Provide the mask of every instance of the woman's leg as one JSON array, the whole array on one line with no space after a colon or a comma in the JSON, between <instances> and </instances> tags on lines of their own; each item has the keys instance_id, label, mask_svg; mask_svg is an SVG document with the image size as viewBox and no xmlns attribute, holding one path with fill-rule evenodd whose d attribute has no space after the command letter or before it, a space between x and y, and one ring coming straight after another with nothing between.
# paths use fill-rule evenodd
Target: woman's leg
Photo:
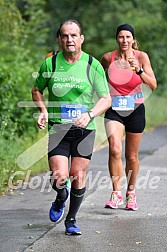
<instances>
[{"instance_id":1,"label":"woman's leg","mask_svg":"<svg viewBox=\"0 0 167 252\"><path fill-rule=\"evenodd\" d=\"M122 159L122 143L124 128L123 124L117 121L109 121L106 125L106 131L108 139L109 145L109 158L108 163L110 175L112 180L113 190L114 191L120 191L121 189L121 182L123 174Z\"/></svg>"},{"instance_id":2,"label":"woman's leg","mask_svg":"<svg viewBox=\"0 0 167 252\"><path fill-rule=\"evenodd\" d=\"M126 165L125 170L128 184L127 191L134 191L137 177L139 170L139 162L138 155L139 147L143 133L134 133L126 132L125 151Z\"/></svg>"}]
</instances>

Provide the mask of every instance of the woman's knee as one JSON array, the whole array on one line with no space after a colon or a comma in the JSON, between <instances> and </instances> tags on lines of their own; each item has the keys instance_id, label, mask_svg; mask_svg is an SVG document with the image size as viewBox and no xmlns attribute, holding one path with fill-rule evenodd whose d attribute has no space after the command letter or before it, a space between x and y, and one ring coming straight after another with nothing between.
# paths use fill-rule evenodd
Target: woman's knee
<instances>
[{"instance_id":1,"label":"woman's knee","mask_svg":"<svg viewBox=\"0 0 167 252\"><path fill-rule=\"evenodd\" d=\"M120 144L115 143L111 143L110 145L109 143L109 155L115 158L121 158L122 156L122 145Z\"/></svg>"},{"instance_id":2,"label":"woman's knee","mask_svg":"<svg viewBox=\"0 0 167 252\"><path fill-rule=\"evenodd\" d=\"M125 158L126 158L126 162L130 163L134 163L138 162L138 153L130 152L132 153L126 153Z\"/></svg>"}]
</instances>

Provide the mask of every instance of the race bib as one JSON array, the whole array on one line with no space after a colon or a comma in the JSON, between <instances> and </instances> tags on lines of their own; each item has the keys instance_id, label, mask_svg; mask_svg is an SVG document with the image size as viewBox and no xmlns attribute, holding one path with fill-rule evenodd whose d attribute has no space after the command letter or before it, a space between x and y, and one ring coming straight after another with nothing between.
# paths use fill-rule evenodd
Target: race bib
<instances>
[{"instance_id":1,"label":"race bib","mask_svg":"<svg viewBox=\"0 0 167 252\"><path fill-rule=\"evenodd\" d=\"M61 107L61 121L64 122L73 122L73 120L83 113L87 111L86 107L82 105L74 104L62 104Z\"/></svg>"},{"instance_id":2,"label":"race bib","mask_svg":"<svg viewBox=\"0 0 167 252\"><path fill-rule=\"evenodd\" d=\"M125 96L116 96L112 97L112 109L114 110L123 111L134 110L134 104L135 102L134 95L129 95Z\"/></svg>"}]
</instances>

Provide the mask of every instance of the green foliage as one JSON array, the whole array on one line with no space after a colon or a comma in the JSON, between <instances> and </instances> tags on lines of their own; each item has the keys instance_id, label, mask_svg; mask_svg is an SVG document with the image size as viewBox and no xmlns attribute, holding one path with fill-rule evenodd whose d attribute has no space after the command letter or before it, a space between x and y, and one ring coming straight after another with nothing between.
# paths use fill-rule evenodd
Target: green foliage
<instances>
[{"instance_id":1,"label":"green foliage","mask_svg":"<svg viewBox=\"0 0 167 252\"><path fill-rule=\"evenodd\" d=\"M115 34L117 26L123 23L129 23L134 26L137 39L139 41L140 49L147 52L151 60L152 66L156 76L159 85L164 85L167 81L167 73L164 66L166 65L166 38L163 34L167 34L167 19L166 15L167 5L167 1L163 0L149 0L145 1L141 0L107 0L109 1L101 0L102 1L94 0L90 1L86 0L82 2L76 0L72 1L67 0L61 1L47 0L47 10L50 15L50 35L48 39L48 49L53 49L55 42L54 34L62 21L73 18L78 20L82 23L85 36L85 42L83 46L83 49L97 58L100 59L104 52L115 50L117 47L115 39Z\"/></svg>"},{"instance_id":2,"label":"green foliage","mask_svg":"<svg viewBox=\"0 0 167 252\"><path fill-rule=\"evenodd\" d=\"M8 178L13 170L18 169L15 163L15 159L20 151L23 144L23 140L27 134L32 137L37 133L36 122L33 116L34 109L30 107L19 107L17 102L24 101L31 101L31 90L34 80L32 76L33 72L37 71L40 63L45 57L47 33L47 17L42 8L38 8L46 1L20 1L20 2L28 4L28 9L24 4L23 13L19 9L19 1L10 1L1 0L0 5L0 56L1 54L0 61L0 108L1 112L0 119L0 128L1 132L0 145L0 155L1 161L0 178L0 191L7 182ZM29 18L29 20L26 19L26 14Z\"/></svg>"},{"instance_id":3,"label":"green foliage","mask_svg":"<svg viewBox=\"0 0 167 252\"><path fill-rule=\"evenodd\" d=\"M47 34L44 25L45 16L41 8L38 12L39 3L40 1L27 1L31 7L31 8L26 9L25 14L29 16L29 21L25 20L23 13L21 14L13 1L8 2L4 1L1 1L0 6L0 25L2 28L0 32L0 52L1 56L0 61L1 66L0 73L0 97L1 103L0 108L3 112L0 117L1 131L3 136L7 139L12 139L21 135L33 124L32 113L32 109L26 108L21 108L18 106L18 102L27 100L31 100L31 87L34 81L32 77L32 73L37 70L34 67L39 60L38 58L41 52L38 47L42 48L45 43L46 45L46 36ZM37 31L42 34L41 38L37 33ZM43 59L44 57L44 49L43 51ZM37 50L39 54L36 54Z\"/></svg>"}]
</instances>

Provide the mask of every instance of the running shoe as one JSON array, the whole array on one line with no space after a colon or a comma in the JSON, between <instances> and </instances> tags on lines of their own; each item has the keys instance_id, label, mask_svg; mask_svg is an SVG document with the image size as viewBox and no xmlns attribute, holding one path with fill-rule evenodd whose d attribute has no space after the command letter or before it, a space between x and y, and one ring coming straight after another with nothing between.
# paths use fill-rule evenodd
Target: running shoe
<instances>
[{"instance_id":1,"label":"running shoe","mask_svg":"<svg viewBox=\"0 0 167 252\"><path fill-rule=\"evenodd\" d=\"M126 193L126 207L124 207L128 210L134 210L134 211L138 210L138 207L136 201L136 196L135 192L132 192L130 191Z\"/></svg>"},{"instance_id":2,"label":"running shoe","mask_svg":"<svg viewBox=\"0 0 167 252\"><path fill-rule=\"evenodd\" d=\"M106 208L110 208L117 209L118 207L119 206L123 204L123 202L122 193L117 191L113 191L111 195L111 199L110 200L106 202L105 207Z\"/></svg>"},{"instance_id":3,"label":"running shoe","mask_svg":"<svg viewBox=\"0 0 167 252\"><path fill-rule=\"evenodd\" d=\"M71 219L69 220L65 220L65 229L66 227L65 232L65 234L68 235L81 235L81 231L76 225L76 221L75 219Z\"/></svg>"},{"instance_id":4,"label":"running shoe","mask_svg":"<svg viewBox=\"0 0 167 252\"><path fill-rule=\"evenodd\" d=\"M53 202L51 207L50 210L49 215L50 219L52 222L56 222L56 223L60 221L62 219L64 212L65 204L68 199L70 192L70 190L67 186L66 188L67 192L67 196L65 200L63 201L62 201L58 199L57 199Z\"/></svg>"}]
</instances>

